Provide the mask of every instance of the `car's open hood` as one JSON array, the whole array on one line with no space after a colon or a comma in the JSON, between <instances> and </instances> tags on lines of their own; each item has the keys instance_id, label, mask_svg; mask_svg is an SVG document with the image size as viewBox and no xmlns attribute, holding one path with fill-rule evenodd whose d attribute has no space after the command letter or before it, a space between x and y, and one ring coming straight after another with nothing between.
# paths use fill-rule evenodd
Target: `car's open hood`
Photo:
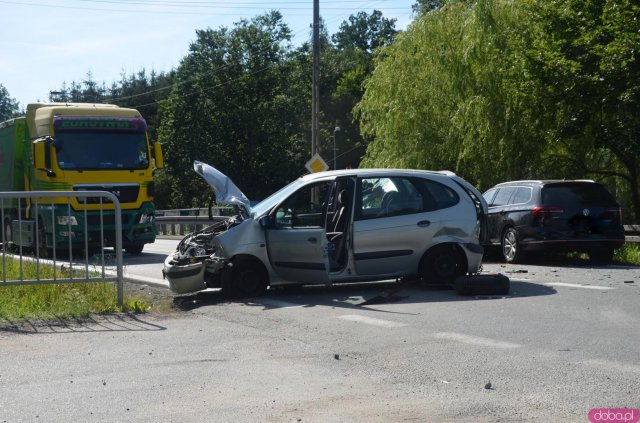
<instances>
[{"instance_id":1,"label":"car's open hood","mask_svg":"<svg viewBox=\"0 0 640 423\"><path fill-rule=\"evenodd\" d=\"M205 163L197 161L194 161L194 170L205 179L205 180L212 188L216 197L217 204L238 205L243 206L249 214L251 210L249 201L247 198L233 182L231 179L213 167Z\"/></svg>"}]
</instances>

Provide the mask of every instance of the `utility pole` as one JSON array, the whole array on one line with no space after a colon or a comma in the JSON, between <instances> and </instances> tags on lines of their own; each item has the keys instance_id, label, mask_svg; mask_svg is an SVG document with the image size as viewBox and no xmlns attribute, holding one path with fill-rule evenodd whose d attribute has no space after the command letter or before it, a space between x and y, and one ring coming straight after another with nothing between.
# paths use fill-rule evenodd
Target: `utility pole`
<instances>
[{"instance_id":1,"label":"utility pole","mask_svg":"<svg viewBox=\"0 0 640 423\"><path fill-rule=\"evenodd\" d=\"M319 137L319 81L320 57L319 16L319 0L313 0L313 20L312 37L313 69L312 96L312 131L311 156L315 155L317 152Z\"/></svg>"}]
</instances>

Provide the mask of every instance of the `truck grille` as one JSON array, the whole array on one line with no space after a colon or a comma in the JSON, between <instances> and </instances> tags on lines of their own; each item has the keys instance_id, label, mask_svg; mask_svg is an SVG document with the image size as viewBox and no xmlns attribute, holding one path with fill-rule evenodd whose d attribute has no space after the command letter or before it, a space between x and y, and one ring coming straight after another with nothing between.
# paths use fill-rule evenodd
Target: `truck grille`
<instances>
[{"instance_id":1,"label":"truck grille","mask_svg":"<svg viewBox=\"0 0 640 423\"><path fill-rule=\"evenodd\" d=\"M140 189L139 184L92 185L83 185L74 185L74 191L107 191L112 193L119 198L120 203L132 203L137 201ZM99 204L101 200L101 197L86 197L87 204ZM102 202L106 203L110 202L106 198L102 198ZM77 199L80 203L84 203L84 199Z\"/></svg>"}]
</instances>

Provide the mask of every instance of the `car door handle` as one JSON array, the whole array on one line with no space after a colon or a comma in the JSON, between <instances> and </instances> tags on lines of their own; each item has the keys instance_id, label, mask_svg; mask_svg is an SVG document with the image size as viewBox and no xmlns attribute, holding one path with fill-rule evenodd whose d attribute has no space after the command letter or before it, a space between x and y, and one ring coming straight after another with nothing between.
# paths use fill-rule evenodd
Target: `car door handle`
<instances>
[{"instance_id":1,"label":"car door handle","mask_svg":"<svg viewBox=\"0 0 640 423\"><path fill-rule=\"evenodd\" d=\"M311 243L317 243L317 238L313 237L309 237L311 238L308 238L308 241Z\"/></svg>"},{"instance_id":2,"label":"car door handle","mask_svg":"<svg viewBox=\"0 0 640 423\"><path fill-rule=\"evenodd\" d=\"M432 223L428 220L424 220L417 223L417 226L422 227L427 227Z\"/></svg>"}]
</instances>

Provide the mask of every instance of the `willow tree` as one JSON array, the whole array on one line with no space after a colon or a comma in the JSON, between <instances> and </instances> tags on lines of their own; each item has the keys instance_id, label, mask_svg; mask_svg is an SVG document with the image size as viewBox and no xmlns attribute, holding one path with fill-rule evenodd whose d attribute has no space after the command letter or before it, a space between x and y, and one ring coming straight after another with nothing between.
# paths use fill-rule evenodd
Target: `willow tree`
<instances>
[{"instance_id":1,"label":"willow tree","mask_svg":"<svg viewBox=\"0 0 640 423\"><path fill-rule=\"evenodd\" d=\"M475 1L448 1L441 7L420 15L395 43L384 50L378 59L376 69L366 85L366 91L356 110L364 134L373 140L368 146L364 165L440 169L451 169L484 187L500 180L535 174L538 162L545 149L534 81L524 78L526 63L525 52L527 43L525 13L519 2L479 0Z\"/></svg>"}]
</instances>

